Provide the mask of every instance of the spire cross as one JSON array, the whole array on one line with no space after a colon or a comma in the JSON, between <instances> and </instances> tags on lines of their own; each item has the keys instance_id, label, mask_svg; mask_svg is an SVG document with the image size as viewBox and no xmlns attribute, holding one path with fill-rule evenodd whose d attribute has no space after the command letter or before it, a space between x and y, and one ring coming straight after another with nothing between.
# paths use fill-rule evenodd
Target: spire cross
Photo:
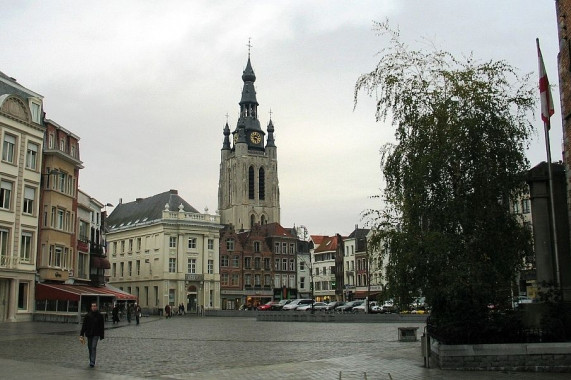
<instances>
[{"instance_id":1,"label":"spire cross","mask_svg":"<svg viewBox=\"0 0 571 380\"><path fill-rule=\"evenodd\" d=\"M225 114L226 118L226 123L228 123L229 118L229 114L227 113Z\"/></svg>"},{"instance_id":2,"label":"spire cross","mask_svg":"<svg viewBox=\"0 0 571 380\"><path fill-rule=\"evenodd\" d=\"M270 117L270 121L272 119L272 115L273 113L271 109L271 107L269 111Z\"/></svg>"},{"instance_id":3,"label":"spire cross","mask_svg":"<svg viewBox=\"0 0 571 380\"><path fill-rule=\"evenodd\" d=\"M252 45L251 42L251 37L249 37L247 47L248 45L248 57L250 57L250 53Z\"/></svg>"}]
</instances>

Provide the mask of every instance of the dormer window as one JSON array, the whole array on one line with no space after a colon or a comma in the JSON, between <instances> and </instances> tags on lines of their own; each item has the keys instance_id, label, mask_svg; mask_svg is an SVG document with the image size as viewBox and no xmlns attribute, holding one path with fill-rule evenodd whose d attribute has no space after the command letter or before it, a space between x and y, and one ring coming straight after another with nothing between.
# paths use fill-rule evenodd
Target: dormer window
<instances>
[{"instance_id":1,"label":"dormer window","mask_svg":"<svg viewBox=\"0 0 571 380\"><path fill-rule=\"evenodd\" d=\"M32 121L36 123L41 124L41 104L37 102L32 100L31 102L30 100L30 112L31 110Z\"/></svg>"}]
</instances>

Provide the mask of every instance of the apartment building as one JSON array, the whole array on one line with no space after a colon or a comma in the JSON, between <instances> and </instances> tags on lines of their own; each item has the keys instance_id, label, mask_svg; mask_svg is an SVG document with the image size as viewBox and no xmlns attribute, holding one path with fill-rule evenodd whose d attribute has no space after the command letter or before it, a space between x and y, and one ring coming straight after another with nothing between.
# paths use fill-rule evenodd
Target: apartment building
<instances>
[{"instance_id":1,"label":"apartment building","mask_svg":"<svg viewBox=\"0 0 571 380\"><path fill-rule=\"evenodd\" d=\"M38 220L40 216L39 201L41 174L41 156L45 127L43 123L43 97L19 84L17 80L0 72L0 138L2 142L0 149L1 156L0 173L0 322L32 321L34 308L34 284L36 272L36 242L38 235Z\"/></svg>"}]
</instances>

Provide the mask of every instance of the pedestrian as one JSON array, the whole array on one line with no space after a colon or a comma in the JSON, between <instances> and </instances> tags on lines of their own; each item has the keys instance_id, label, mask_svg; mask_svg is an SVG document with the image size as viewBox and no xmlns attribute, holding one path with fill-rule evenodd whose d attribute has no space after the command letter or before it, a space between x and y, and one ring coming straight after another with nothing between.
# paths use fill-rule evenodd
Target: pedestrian
<instances>
[{"instance_id":1,"label":"pedestrian","mask_svg":"<svg viewBox=\"0 0 571 380\"><path fill-rule=\"evenodd\" d=\"M89 357L89 366L93 368L96 361L96 353L98 341L104 339L104 319L101 313L100 313L96 302L92 302L90 311L84 318L80 334L80 340L87 336L87 342Z\"/></svg>"},{"instance_id":2,"label":"pedestrian","mask_svg":"<svg viewBox=\"0 0 571 380\"><path fill-rule=\"evenodd\" d=\"M170 305L167 304L165 307L165 313L167 320L170 316L170 312L171 310Z\"/></svg>"},{"instance_id":3,"label":"pedestrian","mask_svg":"<svg viewBox=\"0 0 571 380\"><path fill-rule=\"evenodd\" d=\"M180 306L180 310L182 315L185 315L185 308L183 303L181 303Z\"/></svg>"},{"instance_id":4,"label":"pedestrian","mask_svg":"<svg viewBox=\"0 0 571 380\"><path fill-rule=\"evenodd\" d=\"M134 313L135 311L136 324L139 325L142 312L141 307L136 303L135 302L135 306Z\"/></svg>"},{"instance_id":5,"label":"pedestrian","mask_svg":"<svg viewBox=\"0 0 571 380\"><path fill-rule=\"evenodd\" d=\"M112 318L113 324L118 323L119 323L119 308L116 302L112 310Z\"/></svg>"}]
</instances>

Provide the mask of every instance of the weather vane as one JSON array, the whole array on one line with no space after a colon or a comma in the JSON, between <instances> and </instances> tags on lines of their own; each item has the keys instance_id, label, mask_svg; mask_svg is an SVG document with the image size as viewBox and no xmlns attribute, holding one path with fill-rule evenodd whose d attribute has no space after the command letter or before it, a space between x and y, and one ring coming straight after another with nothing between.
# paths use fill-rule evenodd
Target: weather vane
<instances>
[{"instance_id":1,"label":"weather vane","mask_svg":"<svg viewBox=\"0 0 571 380\"><path fill-rule=\"evenodd\" d=\"M251 37L249 37L247 47L248 45L248 57L250 57L250 53L252 45L251 42Z\"/></svg>"}]
</instances>

